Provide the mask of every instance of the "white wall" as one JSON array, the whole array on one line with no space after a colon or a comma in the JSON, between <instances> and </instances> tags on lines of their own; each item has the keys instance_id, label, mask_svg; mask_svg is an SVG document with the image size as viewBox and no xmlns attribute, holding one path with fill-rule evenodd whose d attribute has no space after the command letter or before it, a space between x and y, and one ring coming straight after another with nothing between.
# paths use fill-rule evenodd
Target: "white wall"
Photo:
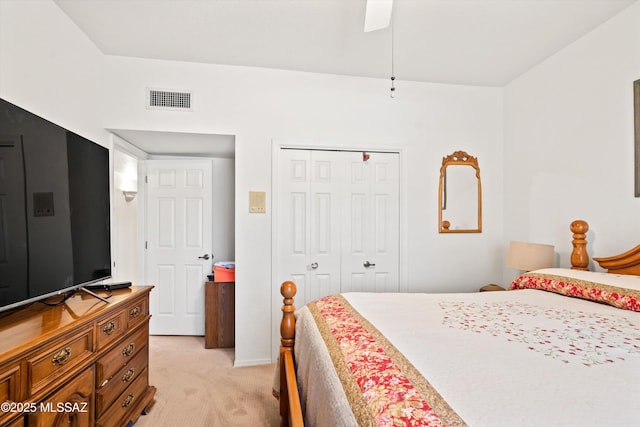
<instances>
[{"instance_id":1,"label":"white wall","mask_svg":"<svg viewBox=\"0 0 640 427\"><path fill-rule=\"evenodd\" d=\"M142 266L141 261L138 256L138 217L140 200L142 196L129 201L125 200L123 191L138 191L138 159L122 150L117 143L112 151L113 186L112 203L112 238L113 246L112 255L114 264L113 273L113 281L130 281L138 284ZM119 139L115 135L113 139Z\"/></svg>"},{"instance_id":2,"label":"white wall","mask_svg":"<svg viewBox=\"0 0 640 427\"><path fill-rule=\"evenodd\" d=\"M521 240L555 244L561 267L570 266L571 237L568 224L575 219L585 219L590 225L588 250L591 256L610 256L635 247L640 236L640 198L634 198L633 105L632 82L640 77L640 3L636 3L609 21L508 85L504 91L505 125L504 202L505 240ZM505 281L515 273L506 270Z\"/></svg>"},{"instance_id":3,"label":"white wall","mask_svg":"<svg viewBox=\"0 0 640 427\"><path fill-rule=\"evenodd\" d=\"M235 211L235 159L215 158L212 161L213 198L212 215L213 219L212 230L213 235L212 238L213 246L214 262L235 260Z\"/></svg>"},{"instance_id":4,"label":"white wall","mask_svg":"<svg viewBox=\"0 0 640 427\"><path fill-rule=\"evenodd\" d=\"M108 143L108 128L236 135L235 183L236 291L236 364L262 363L271 359L271 242L274 237L271 233L271 157L273 140L287 140L322 147L338 146L395 149L402 151L402 274L405 291L473 291L483 284L496 281L502 274L502 150L502 89L405 82L398 73L396 100L389 99L389 81L328 75L103 56L51 1L26 2L18 0L1 0L0 5L0 96L101 143ZM439 170L443 156L462 149L479 159L483 188L483 234L437 234L437 198ZM144 106L145 87L189 89L194 90L194 111L190 113L146 110ZM267 191L268 212L264 215L248 214L248 191Z\"/></svg>"},{"instance_id":5,"label":"white wall","mask_svg":"<svg viewBox=\"0 0 640 427\"><path fill-rule=\"evenodd\" d=\"M102 124L102 113L103 55L52 1L1 0L0 5L0 97L104 146L109 145L109 135Z\"/></svg>"},{"instance_id":6,"label":"white wall","mask_svg":"<svg viewBox=\"0 0 640 427\"><path fill-rule=\"evenodd\" d=\"M360 147L397 149L403 152L403 266L404 288L410 291L453 291L474 290L501 277L502 205L502 95L500 89L425 84L397 81L396 99L389 99L389 81L241 67L219 66L116 57L106 57L105 127L163 131L232 134L236 136L235 183L236 289L236 364L258 363L270 360L271 314L271 242L271 208L264 215L248 214L248 191L266 191L268 206L272 204L271 165L272 141L286 141L321 147ZM460 148L479 158L483 187L483 234L442 235L437 233L437 197L439 170L443 157ZM194 111L190 113L146 110L143 103L146 87L188 89L194 92Z\"/></svg>"}]
</instances>

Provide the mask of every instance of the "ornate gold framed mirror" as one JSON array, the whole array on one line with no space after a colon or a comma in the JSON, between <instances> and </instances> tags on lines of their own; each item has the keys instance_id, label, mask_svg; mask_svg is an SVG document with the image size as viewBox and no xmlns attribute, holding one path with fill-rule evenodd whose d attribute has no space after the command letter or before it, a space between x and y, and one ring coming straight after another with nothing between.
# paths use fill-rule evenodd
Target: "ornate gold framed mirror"
<instances>
[{"instance_id":1,"label":"ornate gold framed mirror","mask_svg":"<svg viewBox=\"0 0 640 427\"><path fill-rule=\"evenodd\" d=\"M456 151L443 159L440 171L438 210L438 227L440 233L480 233L482 229L482 204L480 171L477 159L463 151Z\"/></svg>"}]
</instances>

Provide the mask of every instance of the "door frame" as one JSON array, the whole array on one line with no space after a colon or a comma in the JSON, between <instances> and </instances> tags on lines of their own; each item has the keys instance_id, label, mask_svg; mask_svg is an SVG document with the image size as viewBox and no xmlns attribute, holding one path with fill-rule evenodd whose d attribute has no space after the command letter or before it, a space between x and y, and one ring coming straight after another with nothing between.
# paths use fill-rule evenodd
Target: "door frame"
<instances>
[{"instance_id":1,"label":"door frame","mask_svg":"<svg viewBox=\"0 0 640 427\"><path fill-rule=\"evenodd\" d=\"M112 262L118 262L117 246L113 236L118 225L118 220L113 209L115 197L122 197L120 190L115 187L114 176L114 151L118 151L136 159L137 165L136 226L137 233L135 237L136 256L138 261L135 277L131 278L132 282L141 284L146 283L145 271L146 267L144 243L146 238L145 230L146 224L146 188L144 181L146 174L146 160L150 158L149 154L144 152L115 134L110 133L110 166L111 198L112 256ZM112 266L117 274L118 269L118 265Z\"/></svg>"},{"instance_id":2,"label":"door frame","mask_svg":"<svg viewBox=\"0 0 640 427\"><path fill-rule=\"evenodd\" d=\"M272 362L276 362L280 344L280 323L282 315L281 310L283 299L280 293L280 283L278 283L277 252L278 218L278 183L280 167L279 160L279 150L285 149L368 152L398 153L399 157L399 237L398 262L399 292L406 292L408 288L406 277L407 266L405 254L407 253L407 233L406 226L407 204L406 191L408 179L405 165L408 151L405 146L397 146L393 147L373 143L367 146L348 143L338 146L334 143L330 144L288 139L272 139L271 180L272 198L271 211L271 283L272 293L271 310L272 314L271 323L272 337L271 341L272 355Z\"/></svg>"}]
</instances>

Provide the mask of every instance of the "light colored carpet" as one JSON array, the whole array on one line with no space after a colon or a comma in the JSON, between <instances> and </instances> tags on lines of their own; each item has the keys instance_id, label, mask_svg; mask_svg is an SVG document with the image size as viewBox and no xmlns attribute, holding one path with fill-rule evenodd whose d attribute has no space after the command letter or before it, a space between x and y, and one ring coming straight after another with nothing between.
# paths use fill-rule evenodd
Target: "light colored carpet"
<instances>
[{"instance_id":1,"label":"light colored carpet","mask_svg":"<svg viewBox=\"0 0 640 427\"><path fill-rule=\"evenodd\" d=\"M213 426L227 427L262 426L280 426L277 401L271 394L275 365L265 365L250 367L233 367L234 349L204 349L204 337L182 336L150 336L149 382L157 388L156 402L148 414L140 417L134 427Z\"/></svg>"}]
</instances>

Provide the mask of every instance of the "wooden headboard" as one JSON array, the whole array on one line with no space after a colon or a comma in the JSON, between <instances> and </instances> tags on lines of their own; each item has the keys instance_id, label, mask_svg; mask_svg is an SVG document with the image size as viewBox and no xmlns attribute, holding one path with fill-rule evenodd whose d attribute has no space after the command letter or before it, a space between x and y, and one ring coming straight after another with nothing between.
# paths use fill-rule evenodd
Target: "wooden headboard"
<instances>
[{"instance_id":1,"label":"wooden headboard","mask_svg":"<svg viewBox=\"0 0 640 427\"><path fill-rule=\"evenodd\" d=\"M632 249L620 254L608 257L593 258L602 268L607 269L609 273L633 275L640 275L640 244ZM571 269L588 270L588 265L589 257L586 248L587 243L585 237L588 230L588 225L586 221L580 220L572 221L570 228L573 233L573 250L571 256Z\"/></svg>"},{"instance_id":2,"label":"wooden headboard","mask_svg":"<svg viewBox=\"0 0 640 427\"><path fill-rule=\"evenodd\" d=\"M621 254L608 257L592 258L603 268L607 269L609 273L636 275L640 275L640 244L634 248Z\"/></svg>"}]
</instances>

